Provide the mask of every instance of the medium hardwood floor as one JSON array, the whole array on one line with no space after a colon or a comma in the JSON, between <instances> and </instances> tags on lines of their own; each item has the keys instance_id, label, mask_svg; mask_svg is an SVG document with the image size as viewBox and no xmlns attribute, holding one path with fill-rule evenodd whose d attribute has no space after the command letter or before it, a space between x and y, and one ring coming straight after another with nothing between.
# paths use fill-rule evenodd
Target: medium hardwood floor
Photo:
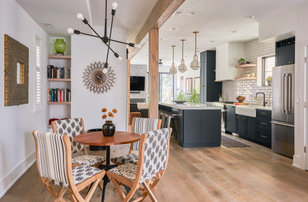
<instances>
[{"instance_id":1,"label":"medium hardwood floor","mask_svg":"<svg viewBox=\"0 0 308 202\"><path fill-rule=\"evenodd\" d=\"M249 145L252 147L238 147L228 148L224 147L216 148L206 148L184 149L179 146L173 141L170 150L170 156L167 170L165 175L155 190L154 193L159 201L191 202L194 201L286 201L308 201L308 172L292 167L292 160L274 153L269 149L249 142L244 140L239 140ZM29 201L53 201L52 197L43 186L39 179L35 165L33 165L0 200L2 202ZM112 184L108 184L105 201L110 202L116 202L121 200L114 190ZM100 201L101 191L98 187L91 201ZM121 150L126 152L126 148ZM150 201L148 197L145 201Z\"/></svg>"}]
</instances>

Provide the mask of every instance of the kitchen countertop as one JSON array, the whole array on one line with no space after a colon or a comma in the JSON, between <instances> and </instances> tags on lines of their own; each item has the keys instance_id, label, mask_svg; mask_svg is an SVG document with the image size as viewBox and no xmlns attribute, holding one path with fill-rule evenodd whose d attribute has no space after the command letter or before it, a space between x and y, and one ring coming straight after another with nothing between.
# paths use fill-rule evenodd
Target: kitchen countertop
<instances>
[{"instance_id":1,"label":"kitchen countertop","mask_svg":"<svg viewBox=\"0 0 308 202\"><path fill-rule=\"evenodd\" d=\"M229 103L217 102L209 102L209 104L211 104L215 106L219 105L234 106L242 108L253 108L263 110L270 110L271 112L272 108L271 106L265 106L253 104L245 105L237 105Z\"/></svg>"},{"instance_id":2,"label":"kitchen countertop","mask_svg":"<svg viewBox=\"0 0 308 202\"><path fill-rule=\"evenodd\" d=\"M171 102L169 103L159 103L159 105L161 105L174 108L176 109L185 110L221 110L221 108L219 107L215 107L211 105L203 104L194 104L190 103L180 104L171 103Z\"/></svg>"}]
</instances>

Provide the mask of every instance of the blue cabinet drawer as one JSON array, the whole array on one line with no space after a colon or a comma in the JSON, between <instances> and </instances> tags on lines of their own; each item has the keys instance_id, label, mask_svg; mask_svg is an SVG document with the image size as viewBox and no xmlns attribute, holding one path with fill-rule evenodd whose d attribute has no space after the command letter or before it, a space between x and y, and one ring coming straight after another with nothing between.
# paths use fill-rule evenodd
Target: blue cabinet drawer
<instances>
[{"instance_id":1,"label":"blue cabinet drawer","mask_svg":"<svg viewBox=\"0 0 308 202\"><path fill-rule=\"evenodd\" d=\"M259 129L257 133L257 141L261 144L270 148L271 148L271 131Z\"/></svg>"},{"instance_id":2,"label":"blue cabinet drawer","mask_svg":"<svg viewBox=\"0 0 308 202\"><path fill-rule=\"evenodd\" d=\"M257 120L257 125L258 129L265 130L271 130L271 119L269 118L263 118L259 117Z\"/></svg>"},{"instance_id":3,"label":"blue cabinet drawer","mask_svg":"<svg viewBox=\"0 0 308 202\"><path fill-rule=\"evenodd\" d=\"M271 113L273 113L269 110L259 110L258 108L257 112L257 116L258 118L261 117L270 118L271 120Z\"/></svg>"}]
</instances>

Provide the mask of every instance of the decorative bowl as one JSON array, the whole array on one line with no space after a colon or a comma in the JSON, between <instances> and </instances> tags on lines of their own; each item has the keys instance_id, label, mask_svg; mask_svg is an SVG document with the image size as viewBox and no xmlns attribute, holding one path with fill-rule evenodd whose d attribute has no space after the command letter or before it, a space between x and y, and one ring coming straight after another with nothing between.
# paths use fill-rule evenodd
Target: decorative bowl
<instances>
[{"instance_id":1,"label":"decorative bowl","mask_svg":"<svg viewBox=\"0 0 308 202\"><path fill-rule=\"evenodd\" d=\"M187 102L188 101L176 100L172 102L175 102L177 104L183 104Z\"/></svg>"},{"instance_id":2,"label":"decorative bowl","mask_svg":"<svg viewBox=\"0 0 308 202\"><path fill-rule=\"evenodd\" d=\"M239 96L235 98L237 99L236 100L241 103L242 102L247 98L244 96Z\"/></svg>"}]
</instances>

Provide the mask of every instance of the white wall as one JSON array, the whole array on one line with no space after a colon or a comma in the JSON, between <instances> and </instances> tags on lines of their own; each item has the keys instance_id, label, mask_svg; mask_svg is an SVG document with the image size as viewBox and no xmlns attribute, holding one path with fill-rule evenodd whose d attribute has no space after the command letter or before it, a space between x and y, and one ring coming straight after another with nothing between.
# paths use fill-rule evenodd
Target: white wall
<instances>
[{"instance_id":1,"label":"white wall","mask_svg":"<svg viewBox=\"0 0 308 202\"><path fill-rule=\"evenodd\" d=\"M295 84L295 148L295 154L293 157L293 165L301 169L305 169L305 157L304 152L305 140L305 134L307 138L308 137L307 132L305 133L304 127L307 127L307 123L304 122L304 115L305 111L304 104L304 92L307 87L304 82L304 79L308 77L308 75L305 75L304 67L303 58L304 53L303 44L307 43L308 37L308 28L307 24L308 18L308 2L294 8L290 8L289 10L278 15L273 16L265 19L261 19L259 25L259 40L275 40L284 38L288 37L291 33L295 34L296 39L295 58L295 75L296 79Z\"/></svg>"},{"instance_id":2,"label":"white wall","mask_svg":"<svg viewBox=\"0 0 308 202\"><path fill-rule=\"evenodd\" d=\"M47 82L44 75L46 75L47 55L47 33L13 0L1 0L0 11L0 65L1 69L0 74L0 129L1 132L0 139L0 198L4 194L27 169L28 167L32 165L35 159L35 150L34 141L31 133L33 129L42 130L47 130L47 115L46 108L47 99L46 86ZM20 42L29 48L29 103L22 105L5 107L4 104L4 49L4 34L7 34ZM41 64L42 66L42 110L38 113L34 113L35 59L35 35L42 40L42 53L43 59Z\"/></svg>"},{"instance_id":3,"label":"white wall","mask_svg":"<svg viewBox=\"0 0 308 202\"><path fill-rule=\"evenodd\" d=\"M101 94L94 94L85 88L82 77L85 68L91 63L100 61L104 62L106 55L106 46L99 39L86 36L72 36L71 41L71 51L72 55L71 66L71 95L72 99L71 104L71 117L80 117L84 118L86 129L95 128L101 128L104 122L101 118L102 114L101 110L104 106L110 110L114 108L118 108L118 113L115 118L114 121L117 130L127 130L127 82L127 60L125 59L126 53L126 46L122 44L111 43L112 48L119 53L119 54L124 59L121 61L117 59L111 53L109 57L109 65L113 68L116 78L114 86L107 93ZM124 41L126 38L126 34L124 30L115 28L113 30L113 38ZM96 29L100 29L97 26Z\"/></svg>"}]
</instances>

